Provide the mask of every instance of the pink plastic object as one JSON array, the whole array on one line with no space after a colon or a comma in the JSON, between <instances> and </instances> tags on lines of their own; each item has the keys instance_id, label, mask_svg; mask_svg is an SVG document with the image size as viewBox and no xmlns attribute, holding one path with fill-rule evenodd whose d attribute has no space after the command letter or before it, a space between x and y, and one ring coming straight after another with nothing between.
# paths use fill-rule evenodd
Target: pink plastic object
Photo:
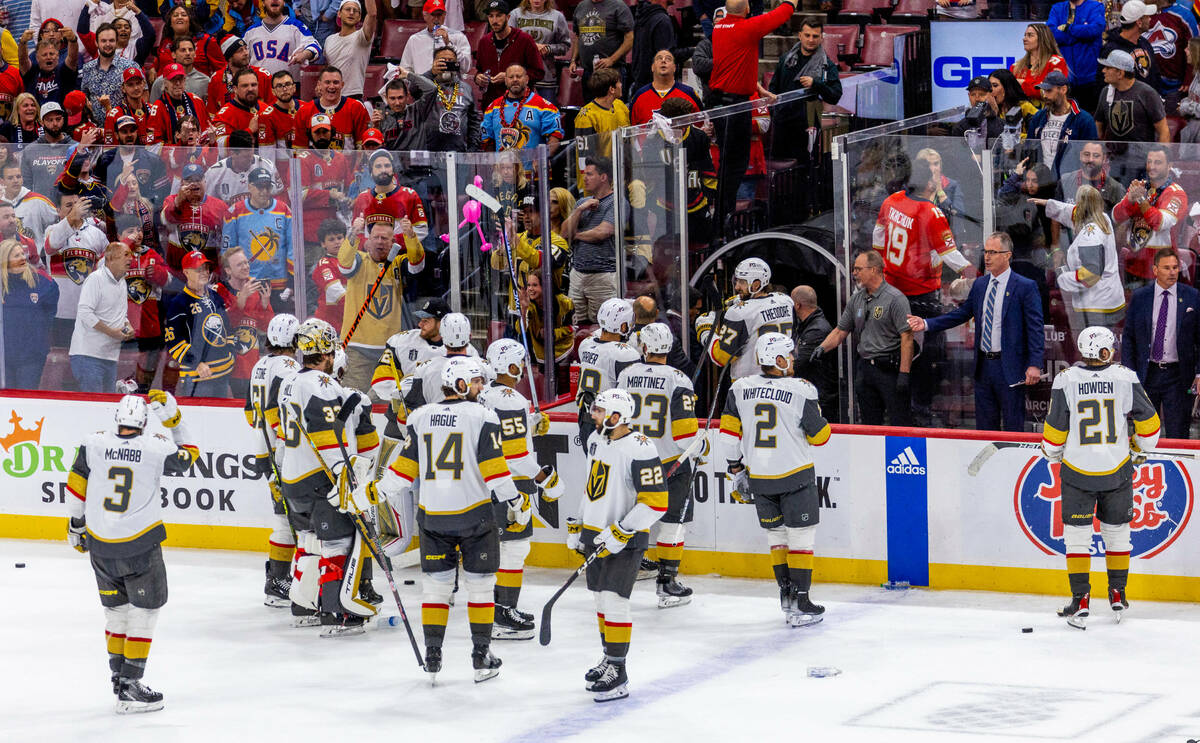
<instances>
[{"instance_id":1,"label":"pink plastic object","mask_svg":"<svg viewBox=\"0 0 1200 743\"><path fill-rule=\"evenodd\" d=\"M481 241L481 252L487 252L491 250L492 244L486 240L480 222L482 214L482 205L478 200L470 199L462 206L463 219L458 226L460 232L469 225L473 225ZM482 190L483 178L477 174L474 178L474 185ZM445 242L449 243L449 235L444 234L440 237Z\"/></svg>"}]
</instances>

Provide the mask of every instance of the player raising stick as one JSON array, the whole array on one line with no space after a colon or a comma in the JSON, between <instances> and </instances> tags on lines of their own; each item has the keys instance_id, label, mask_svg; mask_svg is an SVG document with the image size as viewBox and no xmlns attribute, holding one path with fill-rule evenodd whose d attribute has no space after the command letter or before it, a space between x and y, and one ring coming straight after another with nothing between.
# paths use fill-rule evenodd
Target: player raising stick
<instances>
[{"instance_id":1,"label":"player raising stick","mask_svg":"<svg viewBox=\"0 0 1200 743\"><path fill-rule=\"evenodd\" d=\"M149 392L150 407L172 437L146 433L148 414L146 399L128 394L119 401L115 417L116 430L96 432L84 438L68 476L67 488L74 497L68 499L68 540L73 548L90 554L105 617L105 632L117 713L147 712L163 709L163 695L141 684L159 610L167 601L167 579L160 545L167 535L160 517L160 479L163 474L179 475L187 471L198 456L173 396L159 389Z\"/></svg>"},{"instance_id":2,"label":"player raising stick","mask_svg":"<svg viewBox=\"0 0 1200 743\"><path fill-rule=\"evenodd\" d=\"M545 501L554 502L562 495L563 487L557 474L551 466L539 468L533 449L532 436L543 436L549 431L549 417L541 412L529 413L530 403L516 388L522 379L526 351L520 343L511 339L501 339L492 343L487 352L487 359L496 380L479 394L478 401L496 414L500 422L503 452L518 491L532 499L541 496ZM530 550L533 527L532 522L503 529L500 533L500 561L495 592L496 613L492 639L532 639L534 631L533 616L516 610L523 580L523 567ZM507 504L497 503L497 523L504 524Z\"/></svg>"},{"instance_id":3,"label":"player raising stick","mask_svg":"<svg viewBox=\"0 0 1200 743\"><path fill-rule=\"evenodd\" d=\"M812 447L826 444L831 431L818 406L816 388L806 380L792 377L794 342L787 336L771 332L757 338L755 353L762 373L737 380L730 388L721 420L720 435L727 448L728 472L734 475L734 498L744 502L743 494L751 491L761 527L767 530L768 544L785 619L790 626L801 627L822 621L824 607L813 604L809 597L813 566L813 555L819 512Z\"/></svg>"},{"instance_id":4,"label":"player raising stick","mask_svg":"<svg viewBox=\"0 0 1200 743\"><path fill-rule=\"evenodd\" d=\"M630 598L642 555L648 545L650 528L666 512L668 498L662 467L655 446L646 436L632 431L630 425L635 409L633 398L624 390L615 388L599 393L592 407L593 422L600 435L592 437L588 447L588 478L580 518L568 522L567 547L583 553L596 553L596 558L587 570L587 587L593 592L605 655L599 663L585 674L586 689L595 693L594 702L604 702L628 697L626 663L632 631L632 614Z\"/></svg>"},{"instance_id":5,"label":"player raising stick","mask_svg":"<svg viewBox=\"0 0 1200 743\"><path fill-rule=\"evenodd\" d=\"M484 386L484 371L479 361L461 356L450 360L442 370L440 400L413 410L408 417L405 446L378 482L378 490L392 500L407 490L420 478L417 519L423 576L422 620L426 646L425 668L434 681L442 665L442 650L458 556L461 551L468 597L468 614L473 647L471 656L476 683L497 676L502 661L490 652L494 607L495 574L500 562L499 530L504 526L521 527L530 521L530 500L517 490L505 461L500 422L496 414L474 401ZM501 503L506 503L506 525L498 524L492 504L492 490Z\"/></svg>"},{"instance_id":6,"label":"player raising stick","mask_svg":"<svg viewBox=\"0 0 1200 743\"><path fill-rule=\"evenodd\" d=\"M1068 368L1055 377L1043 434L1042 448L1048 460L1061 463L1060 472L1062 511L1068 576L1072 597L1071 603L1058 612L1073 627L1084 630L1089 612L1090 588L1089 578L1094 519L1098 519L1106 557L1110 606L1119 621L1128 604L1125 594L1131 548L1130 525L1133 505L1132 478L1134 465L1145 459L1143 452L1152 449L1158 441L1160 422L1155 409L1133 371L1113 362L1116 338L1108 328L1092 326L1080 332L1077 345L1084 364ZM1131 416L1134 422L1134 436L1129 438L1126 419Z\"/></svg>"},{"instance_id":7,"label":"player raising stick","mask_svg":"<svg viewBox=\"0 0 1200 743\"><path fill-rule=\"evenodd\" d=\"M744 353L751 341L769 332L777 332L791 337L793 321L793 307L790 298L784 294L768 291L771 279L771 268L760 258L747 258L738 263L734 271L734 301L728 308L716 333L712 332L716 313L708 312L698 316L695 322L697 338L715 364L721 367L733 362L732 376L735 380L758 372L753 355Z\"/></svg>"},{"instance_id":8,"label":"player raising stick","mask_svg":"<svg viewBox=\"0 0 1200 743\"><path fill-rule=\"evenodd\" d=\"M696 398L690 378L665 362L674 340L669 327L663 323L651 323L640 330L639 337L645 361L631 364L620 373L615 387L628 392L635 404L630 428L652 440L662 464L668 471L692 442L699 429L695 411ZM684 547L685 524L691 522L693 509L691 487L693 468L691 462L683 462L667 480L668 503L658 528L657 549L657 593L659 609L690 603L692 590L676 581Z\"/></svg>"}]
</instances>

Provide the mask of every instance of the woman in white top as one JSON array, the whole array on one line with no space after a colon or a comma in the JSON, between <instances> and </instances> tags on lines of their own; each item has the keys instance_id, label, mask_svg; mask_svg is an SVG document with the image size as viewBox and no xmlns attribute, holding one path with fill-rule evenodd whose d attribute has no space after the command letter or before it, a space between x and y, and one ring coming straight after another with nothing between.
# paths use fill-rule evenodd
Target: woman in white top
<instances>
[{"instance_id":1,"label":"woman in white top","mask_svg":"<svg viewBox=\"0 0 1200 743\"><path fill-rule=\"evenodd\" d=\"M548 102L557 103L559 70L555 58L564 55L569 51L571 43L571 34L569 26L563 13L555 8L554 0L522 0L519 6L512 11L509 22L511 26L521 29L530 35L536 43L544 61L545 73L541 80L533 81L537 93Z\"/></svg>"},{"instance_id":2,"label":"woman in white top","mask_svg":"<svg viewBox=\"0 0 1200 743\"><path fill-rule=\"evenodd\" d=\"M1112 224L1105 212L1103 200L1098 190L1088 185L1082 185L1077 190L1074 204L1054 200L1030 199L1031 203L1044 204L1047 216L1074 230L1075 237L1068 248L1064 265L1058 269L1057 284L1071 307L1070 320L1073 338L1084 328L1092 326L1115 327L1124 317L1125 298Z\"/></svg>"},{"instance_id":3,"label":"woman in white top","mask_svg":"<svg viewBox=\"0 0 1200 743\"><path fill-rule=\"evenodd\" d=\"M362 99L364 93L365 71L370 59L371 47L377 24L376 5L373 0L366 2L366 16L363 20L363 7L358 0L341 0L337 13L338 33L330 35L324 42L324 51L328 64L335 66L341 71L344 83L343 96Z\"/></svg>"}]
</instances>

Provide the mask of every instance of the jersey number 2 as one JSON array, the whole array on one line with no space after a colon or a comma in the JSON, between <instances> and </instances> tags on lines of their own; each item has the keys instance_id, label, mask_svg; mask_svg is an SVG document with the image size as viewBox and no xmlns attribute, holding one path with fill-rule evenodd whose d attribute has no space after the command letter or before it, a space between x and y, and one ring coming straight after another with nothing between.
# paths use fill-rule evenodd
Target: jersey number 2
<instances>
[{"instance_id":1,"label":"jersey number 2","mask_svg":"<svg viewBox=\"0 0 1200 743\"><path fill-rule=\"evenodd\" d=\"M117 513L124 513L128 508L131 494L133 473L129 467L111 467L108 472L108 479L114 481L113 490L116 495L120 496L120 501L115 501L111 496L105 499L103 504L106 510Z\"/></svg>"}]
</instances>

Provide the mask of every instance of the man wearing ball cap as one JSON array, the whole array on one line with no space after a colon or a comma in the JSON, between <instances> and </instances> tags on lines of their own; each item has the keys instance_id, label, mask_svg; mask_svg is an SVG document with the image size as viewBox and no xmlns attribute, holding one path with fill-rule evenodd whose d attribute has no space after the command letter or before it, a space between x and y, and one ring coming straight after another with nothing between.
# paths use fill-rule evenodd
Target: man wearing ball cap
<instances>
[{"instance_id":1,"label":"man wearing ball cap","mask_svg":"<svg viewBox=\"0 0 1200 743\"><path fill-rule=\"evenodd\" d=\"M132 118L137 127L136 144L149 146L160 143L157 139L152 139L153 134L147 126L153 116L148 99L148 89L144 74L139 66L131 66L122 71L122 102L108 109L104 124L105 134L105 144L111 145L117 142L118 122L125 117Z\"/></svg>"},{"instance_id":2,"label":"man wearing ball cap","mask_svg":"<svg viewBox=\"0 0 1200 743\"><path fill-rule=\"evenodd\" d=\"M1113 50L1099 62L1106 87L1102 90L1095 118L1099 136L1106 141L1155 142L1170 143L1170 134L1161 97L1152 87L1136 78L1136 61L1127 51ZM1130 156L1135 160L1139 160L1139 154L1131 151ZM1128 183L1126 178L1119 179Z\"/></svg>"},{"instance_id":3,"label":"man wearing ball cap","mask_svg":"<svg viewBox=\"0 0 1200 743\"><path fill-rule=\"evenodd\" d=\"M1137 79L1150 85L1156 90L1163 90L1153 48L1148 39L1143 38L1143 34L1149 31L1152 18L1158 11L1158 5L1148 5L1140 0L1127 0L1121 7L1119 18L1119 28L1109 30L1106 43L1100 53L1100 61L1106 58L1114 51L1121 51L1129 54L1134 62Z\"/></svg>"},{"instance_id":4,"label":"man wearing ball cap","mask_svg":"<svg viewBox=\"0 0 1200 743\"><path fill-rule=\"evenodd\" d=\"M347 188L352 176L352 166L347 155L330 148L332 137L331 119L325 113L312 116L310 132L310 149L294 151L300 168L304 209L303 214L306 255L305 266L313 266L320 254L318 232L322 223L329 219L338 219L352 201Z\"/></svg>"},{"instance_id":5,"label":"man wearing ball cap","mask_svg":"<svg viewBox=\"0 0 1200 743\"><path fill-rule=\"evenodd\" d=\"M208 113L204 102L197 96L185 90L186 73L182 65L173 62L164 68L161 76L163 80L163 91L161 97L151 105L153 117L148 124L155 140L168 144L177 143L181 119L189 116L196 116L201 132L208 128Z\"/></svg>"},{"instance_id":6,"label":"man wearing ball cap","mask_svg":"<svg viewBox=\"0 0 1200 743\"><path fill-rule=\"evenodd\" d=\"M211 262L199 251L192 251L183 256L182 267L186 282L185 290L166 301L164 339L168 352L178 365L180 372L180 396L215 397L229 397L229 377L234 365L233 345L228 335L228 321L224 302L210 283L212 275Z\"/></svg>"}]
</instances>

